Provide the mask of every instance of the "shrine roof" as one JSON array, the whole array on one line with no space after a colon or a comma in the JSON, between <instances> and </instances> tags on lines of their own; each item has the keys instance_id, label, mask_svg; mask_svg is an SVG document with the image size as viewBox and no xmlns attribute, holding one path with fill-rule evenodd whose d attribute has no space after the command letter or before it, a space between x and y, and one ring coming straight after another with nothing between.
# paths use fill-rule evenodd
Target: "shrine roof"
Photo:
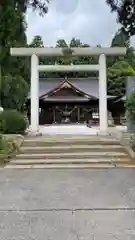
<instances>
[{"instance_id":1,"label":"shrine roof","mask_svg":"<svg viewBox=\"0 0 135 240\"><path fill-rule=\"evenodd\" d=\"M93 77L90 77L86 78L69 78L66 80L70 83L77 89L78 89L86 95L91 96L94 98L98 99L99 97L99 82L98 78ZM64 80L66 81L64 78L40 78L39 81L39 98L46 95L50 92L57 88ZM115 98L115 96L106 96L109 98Z\"/></svg>"}]
</instances>

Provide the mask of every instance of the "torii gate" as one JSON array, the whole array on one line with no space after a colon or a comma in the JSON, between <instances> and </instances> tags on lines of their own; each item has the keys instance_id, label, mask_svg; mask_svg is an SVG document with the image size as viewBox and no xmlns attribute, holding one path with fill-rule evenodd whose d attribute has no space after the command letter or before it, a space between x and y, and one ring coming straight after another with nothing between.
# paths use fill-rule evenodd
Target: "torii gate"
<instances>
[{"instance_id":1,"label":"torii gate","mask_svg":"<svg viewBox=\"0 0 135 240\"><path fill-rule=\"evenodd\" d=\"M99 105L100 127L100 133L103 134L107 133L108 124L107 121L107 83L106 62L106 56L117 56L126 54L126 48L122 47L102 48L97 47L95 48L87 48L89 47L81 48L71 48L72 56L91 56L95 55L99 56L99 64L93 65L56 65L58 64L52 65L39 65L38 60L39 56L64 56L64 48L52 48L47 47L43 48L11 48L11 56L31 56L31 128L32 132L36 134L38 130L39 126L39 71L50 72L71 72L76 71L74 72L81 71L99 71Z\"/></svg>"}]
</instances>

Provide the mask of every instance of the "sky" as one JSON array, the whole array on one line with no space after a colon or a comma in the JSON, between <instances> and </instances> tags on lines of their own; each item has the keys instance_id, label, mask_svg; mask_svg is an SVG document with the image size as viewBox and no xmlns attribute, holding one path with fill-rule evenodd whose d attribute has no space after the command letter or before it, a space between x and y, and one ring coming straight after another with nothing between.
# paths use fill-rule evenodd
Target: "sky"
<instances>
[{"instance_id":1,"label":"sky","mask_svg":"<svg viewBox=\"0 0 135 240\"><path fill-rule=\"evenodd\" d=\"M111 40L115 34L119 26L116 21L117 17L115 13L111 14L109 6L105 2L105 0L51 0L49 7L48 13L43 17L39 16L37 12L32 12L32 10L28 10L27 18L28 26L27 32L28 42L30 42L35 35L41 35L44 41L44 46L55 46L56 41L59 39L65 39L68 43L73 37L78 38L83 42L88 44L92 46L99 44L105 47L110 46ZM132 45L135 45L134 39L132 39Z\"/></svg>"}]
</instances>

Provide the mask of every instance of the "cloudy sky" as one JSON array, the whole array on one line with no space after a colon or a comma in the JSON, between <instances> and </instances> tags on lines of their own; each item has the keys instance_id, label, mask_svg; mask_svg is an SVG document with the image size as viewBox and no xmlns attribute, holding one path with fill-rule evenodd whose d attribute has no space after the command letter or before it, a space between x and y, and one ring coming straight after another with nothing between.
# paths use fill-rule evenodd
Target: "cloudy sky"
<instances>
[{"instance_id":1,"label":"cloudy sky","mask_svg":"<svg viewBox=\"0 0 135 240\"><path fill-rule=\"evenodd\" d=\"M27 30L28 41L30 42L35 35L41 35L44 41L45 46L51 46L55 45L56 41L61 38L69 42L72 37L81 39L82 42L90 44L92 46L99 44L103 46L109 46L110 42L116 31L118 27L116 20L116 15L111 13L110 12L110 8L106 5L105 0L51 0L51 4L49 4L49 9L48 14L41 18L38 14L33 12L29 10L27 18L28 24L28 32ZM134 41L131 42L134 43Z\"/></svg>"}]
</instances>

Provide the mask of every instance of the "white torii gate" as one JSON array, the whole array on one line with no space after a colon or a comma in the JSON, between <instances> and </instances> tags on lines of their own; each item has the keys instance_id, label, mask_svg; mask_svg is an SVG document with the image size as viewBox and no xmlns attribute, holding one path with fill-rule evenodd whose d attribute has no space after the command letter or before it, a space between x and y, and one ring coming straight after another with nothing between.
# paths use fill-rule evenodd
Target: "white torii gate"
<instances>
[{"instance_id":1,"label":"white torii gate","mask_svg":"<svg viewBox=\"0 0 135 240\"><path fill-rule=\"evenodd\" d=\"M11 48L11 56L31 56L31 128L32 132L36 134L38 130L39 126L39 71L52 72L62 72L67 71L65 72L89 71L99 71L99 106L100 128L100 133L103 134L107 133L108 124L107 121L107 83L106 62L106 56L126 55L126 48L121 47L103 48L95 47L97 48L71 48L72 56L82 56L95 55L99 56L99 64L95 65L56 65L58 64L52 65L39 65L38 60L38 56L64 56L64 50L61 48L52 48L47 47L43 48Z\"/></svg>"}]
</instances>

